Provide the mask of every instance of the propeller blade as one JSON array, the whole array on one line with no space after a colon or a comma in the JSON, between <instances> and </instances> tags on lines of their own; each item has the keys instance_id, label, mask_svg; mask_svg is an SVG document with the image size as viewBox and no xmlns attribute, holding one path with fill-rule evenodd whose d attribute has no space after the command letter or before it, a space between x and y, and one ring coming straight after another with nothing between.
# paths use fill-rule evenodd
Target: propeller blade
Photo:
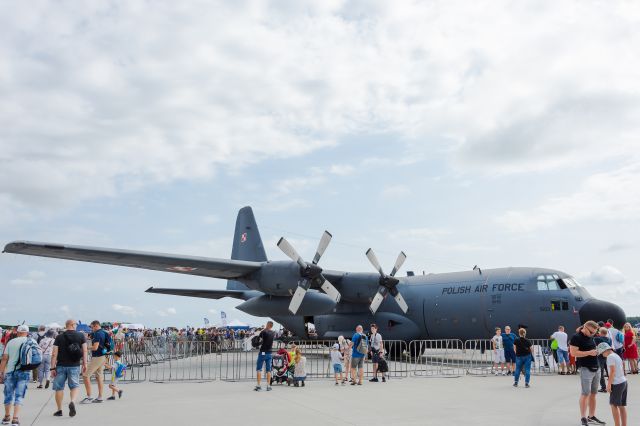
<instances>
[{"instance_id":1,"label":"propeller blade","mask_svg":"<svg viewBox=\"0 0 640 426\"><path fill-rule=\"evenodd\" d=\"M314 265L318 265L317 264L324 253L332 238L332 234L325 230L322 236L316 251L316 253L312 262Z\"/></svg>"},{"instance_id":2,"label":"propeller blade","mask_svg":"<svg viewBox=\"0 0 640 426\"><path fill-rule=\"evenodd\" d=\"M375 314L384 299L384 294L381 293L382 289L384 289L384 287L382 287L376 294L369 308L372 314L376 315Z\"/></svg>"},{"instance_id":3,"label":"propeller blade","mask_svg":"<svg viewBox=\"0 0 640 426\"><path fill-rule=\"evenodd\" d=\"M297 312L311 284L309 279L304 278L298 282L298 286L291 300L289 307L290 312L295 315Z\"/></svg>"},{"instance_id":4,"label":"propeller blade","mask_svg":"<svg viewBox=\"0 0 640 426\"><path fill-rule=\"evenodd\" d=\"M322 283L321 289L333 300L337 303L340 301L341 295L337 289L330 283L325 279L323 285Z\"/></svg>"},{"instance_id":5,"label":"propeller blade","mask_svg":"<svg viewBox=\"0 0 640 426\"><path fill-rule=\"evenodd\" d=\"M307 265L289 242L283 237L278 241L277 245L289 258L298 263L300 267L305 268L307 267Z\"/></svg>"},{"instance_id":6,"label":"propeller blade","mask_svg":"<svg viewBox=\"0 0 640 426\"><path fill-rule=\"evenodd\" d=\"M397 259L393 269L390 275L390 276L394 277L395 275L402 266L407 257L405 253L401 251Z\"/></svg>"},{"instance_id":7,"label":"propeller blade","mask_svg":"<svg viewBox=\"0 0 640 426\"><path fill-rule=\"evenodd\" d=\"M394 298L402 311L406 314L408 311L408 306L402 295L398 292L395 296Z\"/></svg>"},{"instance_id":8,"label":"propeller blade","mask_svg":"<svg viewBox=\"0 0 640 426\"><path fill-rule=\"evenodd\" d=\"M371 248L369 248L366 253L366 255L369 260L374 267L378 270L379 274L383 277L385 277L384 271L382 269L375 254Z\"/></svg>"}]
</instances>

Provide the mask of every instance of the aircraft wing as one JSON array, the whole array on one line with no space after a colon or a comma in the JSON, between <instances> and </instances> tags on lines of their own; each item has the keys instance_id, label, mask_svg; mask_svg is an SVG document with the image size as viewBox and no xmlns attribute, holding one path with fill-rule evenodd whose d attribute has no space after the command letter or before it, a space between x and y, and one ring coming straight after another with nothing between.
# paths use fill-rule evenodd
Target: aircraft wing
<instances>
[{"instance_id":1,"label":"aircraft wing","mask_svg":"<svg viewBox=\"0 0 640 426\"><path fill-rule=\"evenodd\" d=\"M97 263L146 269L224 279L237 279L256 271L263 265L259 262L210 258L114 249L22 241L8 243L4 248L4 252L11 253Z\"/></svg>"},{"instance_id":2,"label":"aircraft wing","mask_svg":"<svg viewBox=\"0 0 640 426\"><path fill-rule=\"evenodd\" d=\"M147 293L165 294L181 296L205 298L210 299L220 299L226 297L236 298L238 299L245 300L254 296L262 294L261 292L253 291L231 290L218 290L194 289L157 288L151 287L146 290Z\"/></svg>"}]
</instances>

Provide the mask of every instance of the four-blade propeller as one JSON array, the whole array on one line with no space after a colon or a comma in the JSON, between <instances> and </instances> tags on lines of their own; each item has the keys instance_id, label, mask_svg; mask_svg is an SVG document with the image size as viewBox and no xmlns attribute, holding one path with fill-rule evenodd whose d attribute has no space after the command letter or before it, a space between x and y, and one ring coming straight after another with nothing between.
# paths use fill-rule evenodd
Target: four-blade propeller
<instances>
[{"instance_id":1,"label":"four-blade propeller","mask_svg":"<svg viewBox=\"0 0 640 426\"><path fill-rule=\"evenodd\" d=\"M293 295L289 306L289 310L292 314L296 314L308 290L312 284L319 287L333 300L338 303L341 296L337 289L330 283L326 280L322 274L322 269L317 264L325 251L331 240L332 236L328 231L325 231L320 241L314 257L312 263L306 263L287 240L283 237L278 241L277 245L286 255L300 266L301 270L301 280L298 281L298 287Z\"/></svg>"},{"instance_id":2,"label":"four-blade propeller","mask_svg":"<svg viewBox=\"0 0 640 426\"><path fill-rule=\"evenodd\" d=\"M381 276L379 283L380 283L378 290L370 306L370 310L374 316L388 292L392 295L403 312L407 314L408 306L404 299L398 290L397 287L399 280L395 278L395 275L401 267L406 259L406 256L404 252L400 252L390 275L385 274L375 254L371 248L369 248L366 253L368 259Z\"/></svg>"}]
</instances>

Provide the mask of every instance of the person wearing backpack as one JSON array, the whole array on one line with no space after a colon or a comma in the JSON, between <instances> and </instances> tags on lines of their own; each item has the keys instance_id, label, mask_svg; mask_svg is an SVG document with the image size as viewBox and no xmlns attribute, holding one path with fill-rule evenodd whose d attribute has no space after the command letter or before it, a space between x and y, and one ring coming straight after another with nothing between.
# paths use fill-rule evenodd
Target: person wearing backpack
<instances>
[{"instance_id":1,"label":"person wearing backpack","mask_svg":"<svg viewBox=\"0 0 640 426\"><path fill-rule=\"evenodd\" d=\"M355 333L352 338L353 346L351 358L351 385L362 385L364 373L364 358L369 350L368 339L363 333L363 329L362 325L357 325ZM356 383L356 376L358 380Z\"/></svg>"},{"instance_id":2,"label":"person wearing backpack","mask_svg":"<svg viewBox=\"0 0 640 426\"><path fill-rule=\"evenodd\" d=\"M0 381L4 381L4 398L5 414L1 424L15 426L19 425L19 415L21 406L26 395L27 387L31 374L28 370L25 371L20 369L21 354L23 346L28 340L29 328L25 325L20 325L17 330L17 336L7 343L5 349L0 366ZM13 407L13 417L11 413Z\"/></svg>"},{"instance_id":3,"label":"person wearing backpack","mask_svg":"<svg viewBox=\"0 0 640 426\"><path fill-rule=\"evenodd\" d=\"M84 384L87 396L80 402L81 404L92 403L103 403L103 398L104 378L103 371L106 360L106 355L111 348L111 340L106 331L102 330L100 322L95 320L90 323L92 329L91 340L91 354L92 356L85 373L83 375ZM92 398L91 376L95 375L98 388L98 398Z\"/></svg>"},{"instance_id":4,"label":"person wearing backpack","mask_svg":"<svg viewBox=\"0 0 640 426\"><path fill-rule=\"evenodd\" d=\"M613 321L610 318L605 324L605 326L608 330L608 335L612 342L612 347L614 351L620 358L624 359L624 336L622 332L615 328Z\"/></svg>"},{"instance_id":5,"label":"person wearing backpack","mask_svg":"<svg viewBox=\"0 0 640 426\"><path fill-rule=\"evenodd\" d=\"M87 365L87 344L84 334L76 331L77 321L70 319L65 322L65 331L57 336L54 342L51 363L51 375L54 379L52 388L55 392L55 398L57 410L53 415L58 417L63 415L62 410L62 404L64 393L65 384L68 384L70 391L69 416L72 417L76 415L76 411L75 402L79 393L80 375L81 371L86 373Z\"/></svg>"}]
</instances>

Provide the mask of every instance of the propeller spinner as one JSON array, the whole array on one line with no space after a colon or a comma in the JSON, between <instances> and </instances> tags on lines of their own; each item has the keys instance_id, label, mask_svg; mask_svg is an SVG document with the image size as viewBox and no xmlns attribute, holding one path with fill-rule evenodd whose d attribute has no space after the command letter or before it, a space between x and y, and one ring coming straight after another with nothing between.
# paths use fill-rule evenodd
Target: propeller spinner
<instances>
[{"instance_id":1,"label":"propeller spinner","mask_svg":"<svg viewBox=\"0 0 640 426\"><path fill-rule=\"evenodd\" d=\"M406 255L404 252L400 252L393 268L392 272L388 275L385 274L375 254L370 247L365 254L371 263L377 270L381 276L378 290L370 306L370 310L374 316L382 302L388 293L392 295L403 312L407 314L408 306L401 294L397 289L397 287L399 280L395 278L395 275L401 267L406 259Z\"/></svg>"},{"instance_id":2,"label":"propeller spinner","mask_svg":"<svg viewBox=\"0 0 640 426\"><path fill-rule=\"evenodd\" d=\"M325 231L321 238L313 260L310 264L305 262L288 241L283 237L278 241L277 245L289 258L298 263L301 269L301 279L289 305L289 309L292 314L296 314L308 290L312 284L319 285L322 290L333 300L338 303L341 296L337 289L330 283L326 280L322 274L322 269L317 264L324 253L331 240L332 236L328 231Z\"/></svg>"}]
</instances>

